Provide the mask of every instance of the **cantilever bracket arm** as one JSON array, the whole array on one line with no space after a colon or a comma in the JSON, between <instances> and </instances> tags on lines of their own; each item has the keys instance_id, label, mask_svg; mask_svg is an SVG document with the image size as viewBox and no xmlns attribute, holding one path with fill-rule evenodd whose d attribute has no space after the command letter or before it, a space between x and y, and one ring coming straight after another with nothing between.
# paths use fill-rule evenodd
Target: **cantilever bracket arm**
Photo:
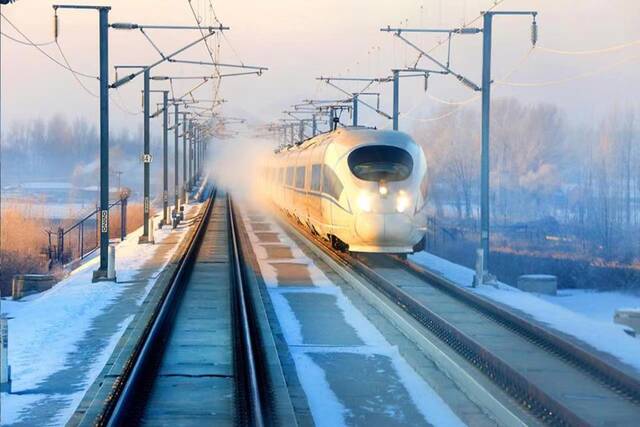
<instances>
[{"instance_id":1,"label":"cantilever bracket arm","mask_svg":"<svg viewBox=\"0 0 640 427\"><path fill-rule=\"evenodd\" d=\"M147 69L149 70L164 62L170 60L174 56L180 53L205 40L209 37L216 33L215 32L211 32L201 37L194 41L168 55L146 67L134 73L128 75L116 81L109 86L111 89L116 88L125 84L132 80L136 77L141 74Z\"/></svg>"},{"instance_id":2,"label":"cantilever bracket arm","mask_svg":"<svg viewBox=\"0 0 640 427\"><path fill-rule=\"evenodd\" d=\"M462 84L470 88L475 91L481 91L481 88L476 84L462 75L454 71L447 65L439 61L431 55L403 36L399 33L394 33L394 35L402 40L411 47L418 51L420 55L425 57L430 60L443 70L442 74L451 74L457 78Z\"/></svg>"},{"instance_id":3,"label":"cantilever bracket arm","mask_svg":"<svg viewBox=\"0 0 640 427\"><path fill-rule=\"evenodd\" d=\"M382 116L388 119L393 119L390 115L379 109L362 100L358 96L357 102L363 105ZM330 80L323 78L319 79L324 81L331 86L350 97L354 95L334 84Z\"/></svg>"},{"instance_id":4,"label":"cantilever bracket arm","mask_svg":"<svg viewBox=\"0 0 640 427\"><path fill-rule=\"evenodd\" d=\"M266 71L270 70L266 67L240 64L232 64L213 62L199 61L193 60L179 59L175 59L169 58L167 62L188 64L197 65L211 66L224 67L239 68L255 70L262 71Z\"/></svg>"}]
</instances>

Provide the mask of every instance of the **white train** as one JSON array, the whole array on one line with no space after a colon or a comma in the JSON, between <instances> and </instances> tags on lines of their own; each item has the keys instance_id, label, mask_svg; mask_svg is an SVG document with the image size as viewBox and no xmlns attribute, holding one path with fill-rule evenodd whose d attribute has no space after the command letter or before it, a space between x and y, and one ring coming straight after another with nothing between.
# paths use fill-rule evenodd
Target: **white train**
<instances>
[{"instance_id":1,"label":"white train","mask_svg":"<svg viewBox=\"0 0 640 427\"><path fill-rule=\"evenodd\" d=\"M315 233L331 241L335 249L357 252L398 253L410 253L424 248L426 230L427 166L423 150L406 134L402 132L361 128L343 128L322 134L291 147L278 151L265 173L268 190L273 201L290 215L309 227Z\"/></svg>"}]
</instances>

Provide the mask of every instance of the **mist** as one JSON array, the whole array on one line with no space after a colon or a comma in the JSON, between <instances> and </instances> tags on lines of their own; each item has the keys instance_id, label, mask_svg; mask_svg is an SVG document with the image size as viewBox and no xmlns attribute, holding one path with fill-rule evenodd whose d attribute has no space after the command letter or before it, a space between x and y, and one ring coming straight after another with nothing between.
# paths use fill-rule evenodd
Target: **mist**
<instances>
[{"instance_id":1,"label":"mist","mask_svg":"<svg viewBox=\"0 0 640 427\"><path fill-rule=\"evenodd\" d=\"M220 187L228 191L232 190L234 195L255 202L264 202L264 183L262 179L264 169L273 156L277 143L272 139L251 135L247 132L226 139L214 141L209 147L208 169L210 178Z\"/></svg>"}]
</instances>

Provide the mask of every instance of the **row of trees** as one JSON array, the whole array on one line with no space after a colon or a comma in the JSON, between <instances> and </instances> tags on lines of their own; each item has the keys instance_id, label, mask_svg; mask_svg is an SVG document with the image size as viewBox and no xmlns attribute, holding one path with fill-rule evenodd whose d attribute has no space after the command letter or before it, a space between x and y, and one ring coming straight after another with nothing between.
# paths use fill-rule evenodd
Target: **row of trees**
<instances>
[{"instance_id":1,"label":"row of trees","mask_svg":"<svg viewBox=\"0 0 640 427\"><path fill-rule=\"evenodd\" d=\"M99 137L96 125L83 118L69 120L58 113L47 120L40 118L29 121L14 121L2 135L2 153L3 161L2 180L4 186L30 181L49 180L75 181L82 185L98 185L99 153ZM142 135L140 129L132 131L125 128L118 131L112 130L110 136L110 165L113 172L121 170L124 181L133 177L137 179L142 149ZM156 159L161 154L157 133L152 140L152 153Z\"/></svg>"},{"instance_id":2,"label":"row of trees","mask_svg":"<svg viewBox=\"0 0 640 427\"><path fill-rule=\"evenodd\" d=\"M607 256L638 256L639 249L631 233L640 230L640 114L634 107L616 108L602 122L589 125L571 125L565 114L552 104L524 105L514 99L500 99L492 103L490 176L491 186L492 220L494 224L510 224L535 221L550 217L589 240ZM471 222L477 217L479 195L480 159L480 113L473 109L460 109L440 120L420 125L415 130L416 139L423 146L428 159L431 182L431 199L437 216Z\"/></svg>"}]
</instances>

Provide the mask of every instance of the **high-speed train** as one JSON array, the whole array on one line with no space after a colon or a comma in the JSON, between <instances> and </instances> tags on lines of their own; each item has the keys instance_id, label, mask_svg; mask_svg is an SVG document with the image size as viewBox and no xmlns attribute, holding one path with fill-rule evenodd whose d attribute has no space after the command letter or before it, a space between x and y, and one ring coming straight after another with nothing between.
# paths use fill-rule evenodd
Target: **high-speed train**
<instances>
[{"instance_id":1,"label":"high-speed train","mask_svg":"<svg viewBox=\"0 0 640 427\"><path fill-rule=\"evenodd\" d=\"M398 253L410 253L424 249L426 229L427 165L423 150L404 132L353 127L344 128L318 135L301 143L278 151L264 172L269 193L274 203L317 234L331 241L333 248L355 252Z\"/></svg>"}]
</instances>

